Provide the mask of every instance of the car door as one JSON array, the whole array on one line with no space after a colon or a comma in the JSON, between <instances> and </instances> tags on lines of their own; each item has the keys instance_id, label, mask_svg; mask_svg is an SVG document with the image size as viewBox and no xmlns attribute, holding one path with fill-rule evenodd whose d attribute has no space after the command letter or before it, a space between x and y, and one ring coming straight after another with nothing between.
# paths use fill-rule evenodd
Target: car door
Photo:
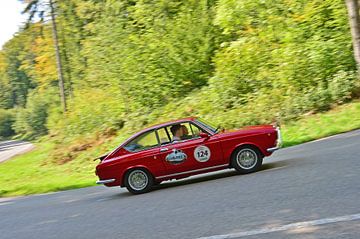
<instances>
[{"instance_id":1,"label":"car door","mask_svg":"<svg viewBox=\"0 0 360 239\"><path fill-rule=\"evenodd\" d=\"M166 169L167 175L186 172L199 169L208 168L222 163L222 155L221 146L216 136L217 135L208 135L208 137L200 138L200 132L206 132L191 122L185 122L180 124L188 129L189 135L178 141L171 141L172 136L170 131L171 125L169 126L158 129L158 133L161 143L162 141L159 151L159 160L163 161ZM161 140L167 137L167 141Z\"/></svg>"}]
</instances>

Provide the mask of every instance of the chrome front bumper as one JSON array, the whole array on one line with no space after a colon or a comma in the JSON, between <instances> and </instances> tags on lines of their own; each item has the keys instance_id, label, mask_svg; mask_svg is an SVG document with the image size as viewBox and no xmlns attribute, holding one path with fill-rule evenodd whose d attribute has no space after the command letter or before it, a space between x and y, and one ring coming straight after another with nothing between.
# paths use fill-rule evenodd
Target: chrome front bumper
<instances>
[{"instance_id":1,"label":"chrome front bumper","mask_svg":"<svg viewBox=\"0 0 360 239\"><path fill-rule=\"evenodd\" d=\"M277 136L277 140L276 145L275 147L269 148L266 150L269 152L273 152L281 148L282 144L282 137L280 127L276 127Z\"/></svg>"},{"instance_id":2,"label":"chrome front bumper","mask_svg":"<svg viewBox=\"0 0 360 239\"><path fill-rule=\"evenodd\" d=\"M96 184L106 184L111 183L115 181L115 179L109 179L105 180L100 180L96 181Z\"/></svg>"},{"instance_id":3,"label":"chrome front bumper","mask_svg":"<svg viewBox=\"0 0 360 239\"><path fill-rule=\"evenodd\" d=\"M267 152L273 152L281 148L279 147L271 147L273 148L269 148L268 147Z\"/></svg>"}]
</instances>

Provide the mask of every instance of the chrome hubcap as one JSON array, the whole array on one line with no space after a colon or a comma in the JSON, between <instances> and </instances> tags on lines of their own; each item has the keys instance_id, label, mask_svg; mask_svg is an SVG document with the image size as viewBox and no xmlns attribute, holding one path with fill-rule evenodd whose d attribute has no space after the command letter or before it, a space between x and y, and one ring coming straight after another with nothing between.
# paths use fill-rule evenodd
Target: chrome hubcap
<instances>
[{"instance_id":1,"label":"chrome hubcap","mask_svg":"<svg viewBox=\"0 0 360 239\"><path fill-rule=\"evenodd\" d=\"M249 169L253 168L256 164L258 159L257 154L251 149L242 149L237 155L237 162L240 167L244 169Z\"/></svg>"},{"instance_id":2,"label":"chrome hubcap","mask_svg":"<svg viewBox=\"0 0 360 239\"><path fill-rule=\"evenodd\" d=\"M135 190L141 190L145 188L148 184L148 177L145 172L144 172L141 170L134 170L129 174L128 181L130 187Z\"/></svg>"}]
</instances>

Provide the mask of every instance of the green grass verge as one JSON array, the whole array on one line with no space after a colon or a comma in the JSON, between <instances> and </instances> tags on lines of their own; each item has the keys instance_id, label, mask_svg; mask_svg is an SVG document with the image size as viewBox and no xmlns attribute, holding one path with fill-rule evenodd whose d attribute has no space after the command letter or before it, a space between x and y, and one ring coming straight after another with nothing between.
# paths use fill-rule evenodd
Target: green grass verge
<instances>
[{"instance_id":1,"label":"green grass verge","mask_svg":"<svg viewBox=\"0 0 360 239\"><path fill-rule=\"evenodd\" d=\"M28 153L19 156L0 165L0 196L7 196L24 195L69 189L72 188L78 188L93 185L94 177L92 173L95 165L89 159L89 164L84 163L82 166L79 162L60 165L56 165L52 163L50 158L48 157L54 146L52 143L44 142L36 143L36 149Z\"/></svg>"},{"instance_id":2,"label":"green grass verge","mask_svg":"<svg viewBox=\"0 0 360 239\"><path fill-rule=\"evenodd\" d=\"M309 116L303 118L293 122L286 124L282 127L282 131L284 139L284 146L290 146L310 141L340 133L360 128L360 102L357 101L344 105L338 107L330 111Z\"/></svg>"},{"instance_id":3,"label":"green grass verge","mask_svg":"<svg viewBox=\"0 0 360 239\"><path fill-rule=\"evenodd\" d=\"M96 177L93 172L97 163L91 160L91 159L113 148L126 137L123 134L122 137L118 137L99 146L83 152L76 157L76 159L61 165L54 163L50 155L56 145L46 138L35 144L37 148L31 152L19 156L0 165L0 197L8 196L25 195L78 188L95 185ZM347 131L360 128L360 102L354 102L340 106L331 111L314 115L306 116L296 121L283 125L282 130L284 141L284 146L290 146Z\"/></svg>"}]
</instances>

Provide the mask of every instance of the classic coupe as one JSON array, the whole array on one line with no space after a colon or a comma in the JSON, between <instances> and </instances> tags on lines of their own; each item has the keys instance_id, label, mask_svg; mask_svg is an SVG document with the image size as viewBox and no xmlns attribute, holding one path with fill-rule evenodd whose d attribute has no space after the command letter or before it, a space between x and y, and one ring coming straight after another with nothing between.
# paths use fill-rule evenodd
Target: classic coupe
<instances>
[{"instance_id":1,"label":"classic coupe","mask_svg":"<svg viewBox=\"0 0 360 239\"><path fill-rule=\"evenodd\" d=\"M236 131L224 131L199 118L191 117L153 126L139 132L128 139L110 153L99 157L100 162L96 167L96 174L99 178L96 184L103 184L108 187L117 186L126 187L132 194L138 194L150 191L153 186L167 180L180 179L194 175L229 168L233 168L241 174L251 173L260 169L264 157L269 156L276 150L280 148L282 142L280 128L275 125L248 126Z\"/></svg>"}]
</instances>

